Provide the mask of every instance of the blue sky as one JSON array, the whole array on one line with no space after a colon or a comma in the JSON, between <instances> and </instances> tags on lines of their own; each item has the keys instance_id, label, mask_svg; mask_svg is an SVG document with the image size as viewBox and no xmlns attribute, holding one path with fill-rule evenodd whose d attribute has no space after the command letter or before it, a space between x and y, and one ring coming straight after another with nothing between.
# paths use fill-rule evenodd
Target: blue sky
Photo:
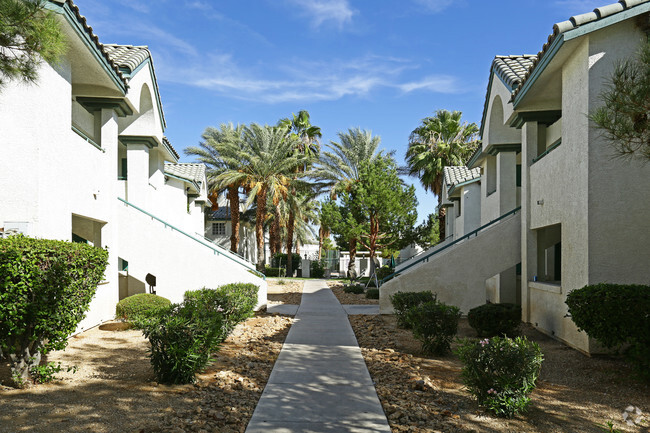
<instances>
[{"instance_id":1,"label":"blue sky","mask_svg":"<svg viewBox=\"0 0 650 433\"><path fill-rule=\"evenodd\" d=\"M480 123L491 62L495 55L534 54L540 50L555 23L614 1L609 0L276 0L76 0L77 5L103 43L149 45L152 53L167 122L166 134L180 154L185 147L196 145L204 129L224 122L274 124L281 118L304 109L310 111L312 123L322 128L324 144L335 139L337 132L358 126L380 136L384 148L395 151L398 162L403 163L409 134L423 119L439 109L461 110L466 121ZM419 222L435 209L437 198L425 193L416 178L408 178L417 188ZM190 158L182 156L181 162L191 162Z\"/></svg>"}]
</instances>

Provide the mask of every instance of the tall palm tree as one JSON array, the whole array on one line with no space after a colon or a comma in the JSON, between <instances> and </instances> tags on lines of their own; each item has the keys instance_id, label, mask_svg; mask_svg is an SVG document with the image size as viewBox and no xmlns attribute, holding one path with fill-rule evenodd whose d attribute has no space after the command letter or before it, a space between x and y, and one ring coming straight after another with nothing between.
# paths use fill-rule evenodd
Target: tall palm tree
<instances>
[{"instance_id":1,"label":"tall palm tree","mask_svg":"<svg viewBox=\"0 0 650 433\"><path fill-rule=\"evenodd\" d=\"M329 190L331 199L335 199L340 192L349 189L353 182L359 180L359 170L362 163L366 161L371 161L378 157L383 152L376 152L381 141L379 136L372 136L372 132L356 128L350 128L346 133L338 132L339 142L332 142L327 146L331 151L324 152L321 156L319 166L314 171L313 176L321 182L321 186ZM349 244L350 262L348 266L348 275L354 269L357 249L357 239L351 238Z\"/></svg>"},{"instance_id":2,"label":"tall palm tree","mask_svg":"<svg viewBox=\"0 0 650 433\"><path fill-rule=\"evenodd\" d=\"M432 191L438 198L440 239L445 239L445 210L441 206L442 196L441 192L445 166L464 165L478 145L476 138L478 128L476 123L461 122L462 112L458 111L438 110L433 117L427 117L422 120L422 124L413 130L409 138L409 144L406 156L406 161L409 168L409 173L419 177L425 191Z\"/></svg>"},{"instance_id":3,"label":"tall palm tree","mask_svg":"<svg viewBox=\"0 0 650 433\"><path fill-rule=\"evenodd\" d=\"M229 147L223 145L230 142L235 149L241 147L242 132L244 127L240 125L235 126L231 123L220 125L219 129L208 127L202 135L202 140L198 146L185 148L185 154L197 156L197 160L207 165L208 189L211 195L211 199L216 200L221 192L226 191L229 200L231 219L231 251L238 253L239 245L240 218L239 183L223 184L215 181L217 176L229 170L237 170L240 165L235 158L229 158L227 163L222 152L228 151Z\"/></svg>"},{"instance_id":4,"label":"tall palm tree","mask_svg":"<svg viewBox=\"0 0 650 433\"><path fill-rule=\"evenodd\" d=\"M281 128L265 125L252 124L243 130L243 145L240 149L229 143L225 144L227 150L221 153L229 156L223 158L227 162L239 162L239 169L225 171L216 177L216 181L225 184L238 183L244 186L248 191L247 206L255 201L257 205L256 214L257 267L261 271L264 267L264 233L263 226L266 214L267 201L269 197L273 204L277 205L281 199L286 197L295 178L296 168L305 164L305 156L294 151L296 144L293 139L287 137L285 131Z\"/></svg>"},{"instance_id":5,"label":"tall palm tree","mask_svg":"<svg viewBox=\"0 0 650 433\"><path fill-rule=\"evenodd\" d=\"M320 151L320 145L319 140L322 136L321 129L316 126L311 124L310 116L307 110L301 110L297 115L292 113L292 119L287 118L280 120L279 124L287 128L288 135L296 144L295 150L299 153L305 156L305 164L297 169L300 174L311 168L311 164L318 158ZM287 262L287 275L291 277L293 273L291 255L293 247L296 212L301 211L295 206L301 203L298 199L290 203L287 224L286 250L289 258ZM295 196L297 192L295 188L291 191L291 196Z\"/></svg>"}]
</instances>

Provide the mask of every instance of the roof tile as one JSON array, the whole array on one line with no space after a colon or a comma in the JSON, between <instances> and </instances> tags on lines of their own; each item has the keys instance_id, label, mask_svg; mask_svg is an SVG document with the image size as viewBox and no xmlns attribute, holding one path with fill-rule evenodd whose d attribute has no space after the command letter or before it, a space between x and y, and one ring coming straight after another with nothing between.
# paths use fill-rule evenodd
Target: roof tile
<instances>
[{"instance_id":1,"label":"roof tile","mask_svg":"<svg viewBox=\"0 0 650 433\"><path fill-rule=\"evenodd\" d=\"M205 180L206 166L201 163L165 163L164 168L164 173L196 183L200 185Z\"/></svg>"},{"instance_id":2,"label":"roof tile","mask_svg":"<svg viewBox=\"0 0 650 433\"><path fill-rule=\"evenodd\" d=\"M112 60L122 68L126 68L131 73L141 64L147 59L152 57L147 46L118 45L114 44L104 44L105 49Z\"/></svg>"},{"instance_id":3,"label":"roof tile","mask_svg":"<svg viewBox=\"0 0 650 433\"><path fill-rule=\"evenodd\" d=\"M465 166L445 166L444 169L444 181L449 189L451 188L465 182L481 178L480 177L480 168L470 169Z\"/></svg>"}]
</instances>

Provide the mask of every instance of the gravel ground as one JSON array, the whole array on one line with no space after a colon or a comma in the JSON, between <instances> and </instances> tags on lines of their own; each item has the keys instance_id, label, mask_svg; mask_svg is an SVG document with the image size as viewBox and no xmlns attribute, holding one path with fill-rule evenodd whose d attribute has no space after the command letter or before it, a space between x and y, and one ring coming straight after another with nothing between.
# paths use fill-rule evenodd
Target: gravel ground
<instances>
[{"instance_id":1,"label":"gravel ground","mask_svg":"<svg viewBox=\"0 0 650 433\"><path fill-rule=\"evenodd\" d=\"M215 355L215 362L199 375L196 385L171 386L159 385L155 381L147 355L148 343L137 330L116 331L111 325L94 328L71 338L67 350L51 353L49 360L61 361L63 365L77 365L77 373L61 373L59 381L22 390L0 387L0 433L28 432L49 433L74 432L121 433L179 432L243 432L260 397L293 320L288 317L259 313L254 317L239 325Z\"/></svg>"},{"instance_id":2,"label":"gravel ground","mask_svg":"<svg viewBox=\"0 0 650 433\"><path fill-rule=\"evenodd\" d=\"M597 425L612 420L616 428L625 432L648 432L648 414L650 410L650 386L633 380L630 368L620 360L600 357L590 358L536 331L531 327L523 327L522 334L540 344L545 358L537 388L531 395L532 403L527 413L508 420L487 415L463 388L460 373L462 365L455 355L435 358L421 355L419 342L413 338L410 331L396 328L394 316L349 316L350 320L393 432L429 433L434 432L534 432L538 433L603 432ZM623 423L622 413L628 405L638 406L645 415L645 427L630 427ZM461 319L459 337L475 337L474 333L465 319Z\"/></svg>"},{"instance_id":3,"label":"gravel ground","mask_svg":"<svg viewBox=\"0 0 650 433\"><path fill-rule=\"evenodd\" d=\"M344 284L339 281L328 281L327 283L330 288L337 298L341 304L362 305L378 305L379 301L378 299L369 299L365 298L365 294L361 294L345 293L343 290Z\"/></svg>"},{"instance_id":4,"label":"gravel ground","mask_svg":"<svg viewBox=\"0 0 650 433\"><path fill-rule=\"evenodd\" d=\"M304 282L303 280L275 279L267 278L268 289L267 296L267 300L269 304L289 304L300 305L301 301Z\"/></svg>"}]
</instances>

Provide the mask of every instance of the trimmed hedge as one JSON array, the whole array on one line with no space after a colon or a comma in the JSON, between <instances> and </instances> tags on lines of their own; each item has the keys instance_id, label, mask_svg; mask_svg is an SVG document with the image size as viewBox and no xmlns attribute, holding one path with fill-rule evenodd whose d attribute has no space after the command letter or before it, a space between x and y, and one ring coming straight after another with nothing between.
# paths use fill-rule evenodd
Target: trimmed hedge
<instances>
[{"instance_id":1,"label":"trimmed hedge","mask_svg":"<svg viewBox=\"0 0 650 433\"><path fill-rule=\"evenodd\" d=\"M590 285L571 291L567 296L566 303L569 308L569 313L577 327L609 348L625 344L629 344L628 354L642 377L650 381L650 323L650 286L640 285L624 285L603 283L595 285Z\"/></svg>"},{"instance_id":2,"label":"trimmed hedge","mask_svg":"<svg viewBox=\"0 0 650 433\"><path fill-rule=\"evenodd\" d=\"M286 272L286 268L282 267L284 268L272 267L267 266L261 271L265 276L270 277L285 277Z\"/></svg>"},{"instance_id":3,"label":"trimmed hedge","mask_svg":"<svg viewBox=\"0 0 650 433\"><path fill-rule=\"evenodd\" d=\"M60 350L66 347L68 337L75 329L86 313L107 266L108 251L85 244L42 239L36 239L17 235L0 240L0 327L0 353L10 359L15 384L21 386L30 376L29 369L39 364L40 355L52 350Z\"/></svg>"},{"instance_id":4,"label":"trimmed hedge","mask_svg":"<svg viewBox=\"0 0 650 433\"><path fill-rule=\"evenodd\" d=\"M137 321L141 315L145 318L153 316L166 309L171 305L171 301L166 298L152 294L144 293L128 296L117 303L116 308L116 318L128 321L129 322Z\"/></svg>"},{"instance_id":5,"label":"trimmed hedge","mask_svg":"<svg viewBox=\"0 0 650 433\"><path fill-rule=\"evenodd\" d=\"M271 260L271 268L282 268L286 269L288 261L287 254L285 253L275 253ZM292 268L294 272L300 267L301 262L301 258L300 254L292 253Z\"/></svg>"},{"instance_id":6,"label":"trimmed hedge","mask_svg":"<svg viewBox=\"0 0 650 433\"><path fill-rule=\"evenodd\" d=\"M461 315L460 309L455 306L450 306L435 300L432 300L415 306L409 309L406 315L406 320L413 331L414 337L422 342L422 353L429 355L444 355L450 351L452 339L456 335L458 327L458 322Z\"/></svg>"},{"instance_id":7,"label":"trimmed hedge","mask_svg":"<svg viewBox=\"0 0 650 433\"><path fill-rule=\"evenodd\" d=\"M319 261L312 261L310 265L310 277L313 278L323 278L325 274L326 266L326 262L323 258Z\"/></svg>"},{"instance_id":8,"label":"trimmed hedge","mask_svg":"<svg viewBox=\"0 0 650 433\"><path fill-rule=\"evenodd\" d=\"M510 303L497 303L495 304L485 304L471 309L468 313L468 322L470 326L476 330L479 337L489 337L501 335L513 335L520 324L522 311L520 306Z\"/></svg>"},{"instance_id":9,"label":"trimmed hedge","mask_svg":"<svg viewBox=\"0 0 650 433\"><path fill-rule=\"evenodd\" d=\"M365 293L364 292L364 286L359 284L351 284L350 285L346 285L343 289L344 293L359 294Z\"/></svg>"},{"instance_id":10,"label":"trimmed hedge","mask_svg":"<svg viewBox=\"0 0 650 433\"><path fill-rule=\"evenodd\" d=\"M426 302L436 301L437 295L428 290L423 292L398 292L391 296L390 295L390 300L394 308L398 326L405 329L410 329L410 324L407 319L407 314L410 309Z\"/></svg>"},{"instance_id":11,"label":"trimmed hedge","mask_svg":"<svg viewBox=\"0 0 650 433\"><path fill-rule=\"evenodd\" d=\"M364 296L368 299L379 299L379 294L380 296L379 289L375 288L369 288L366 291L366 295Z\"/></svg>"}]
</instances>

